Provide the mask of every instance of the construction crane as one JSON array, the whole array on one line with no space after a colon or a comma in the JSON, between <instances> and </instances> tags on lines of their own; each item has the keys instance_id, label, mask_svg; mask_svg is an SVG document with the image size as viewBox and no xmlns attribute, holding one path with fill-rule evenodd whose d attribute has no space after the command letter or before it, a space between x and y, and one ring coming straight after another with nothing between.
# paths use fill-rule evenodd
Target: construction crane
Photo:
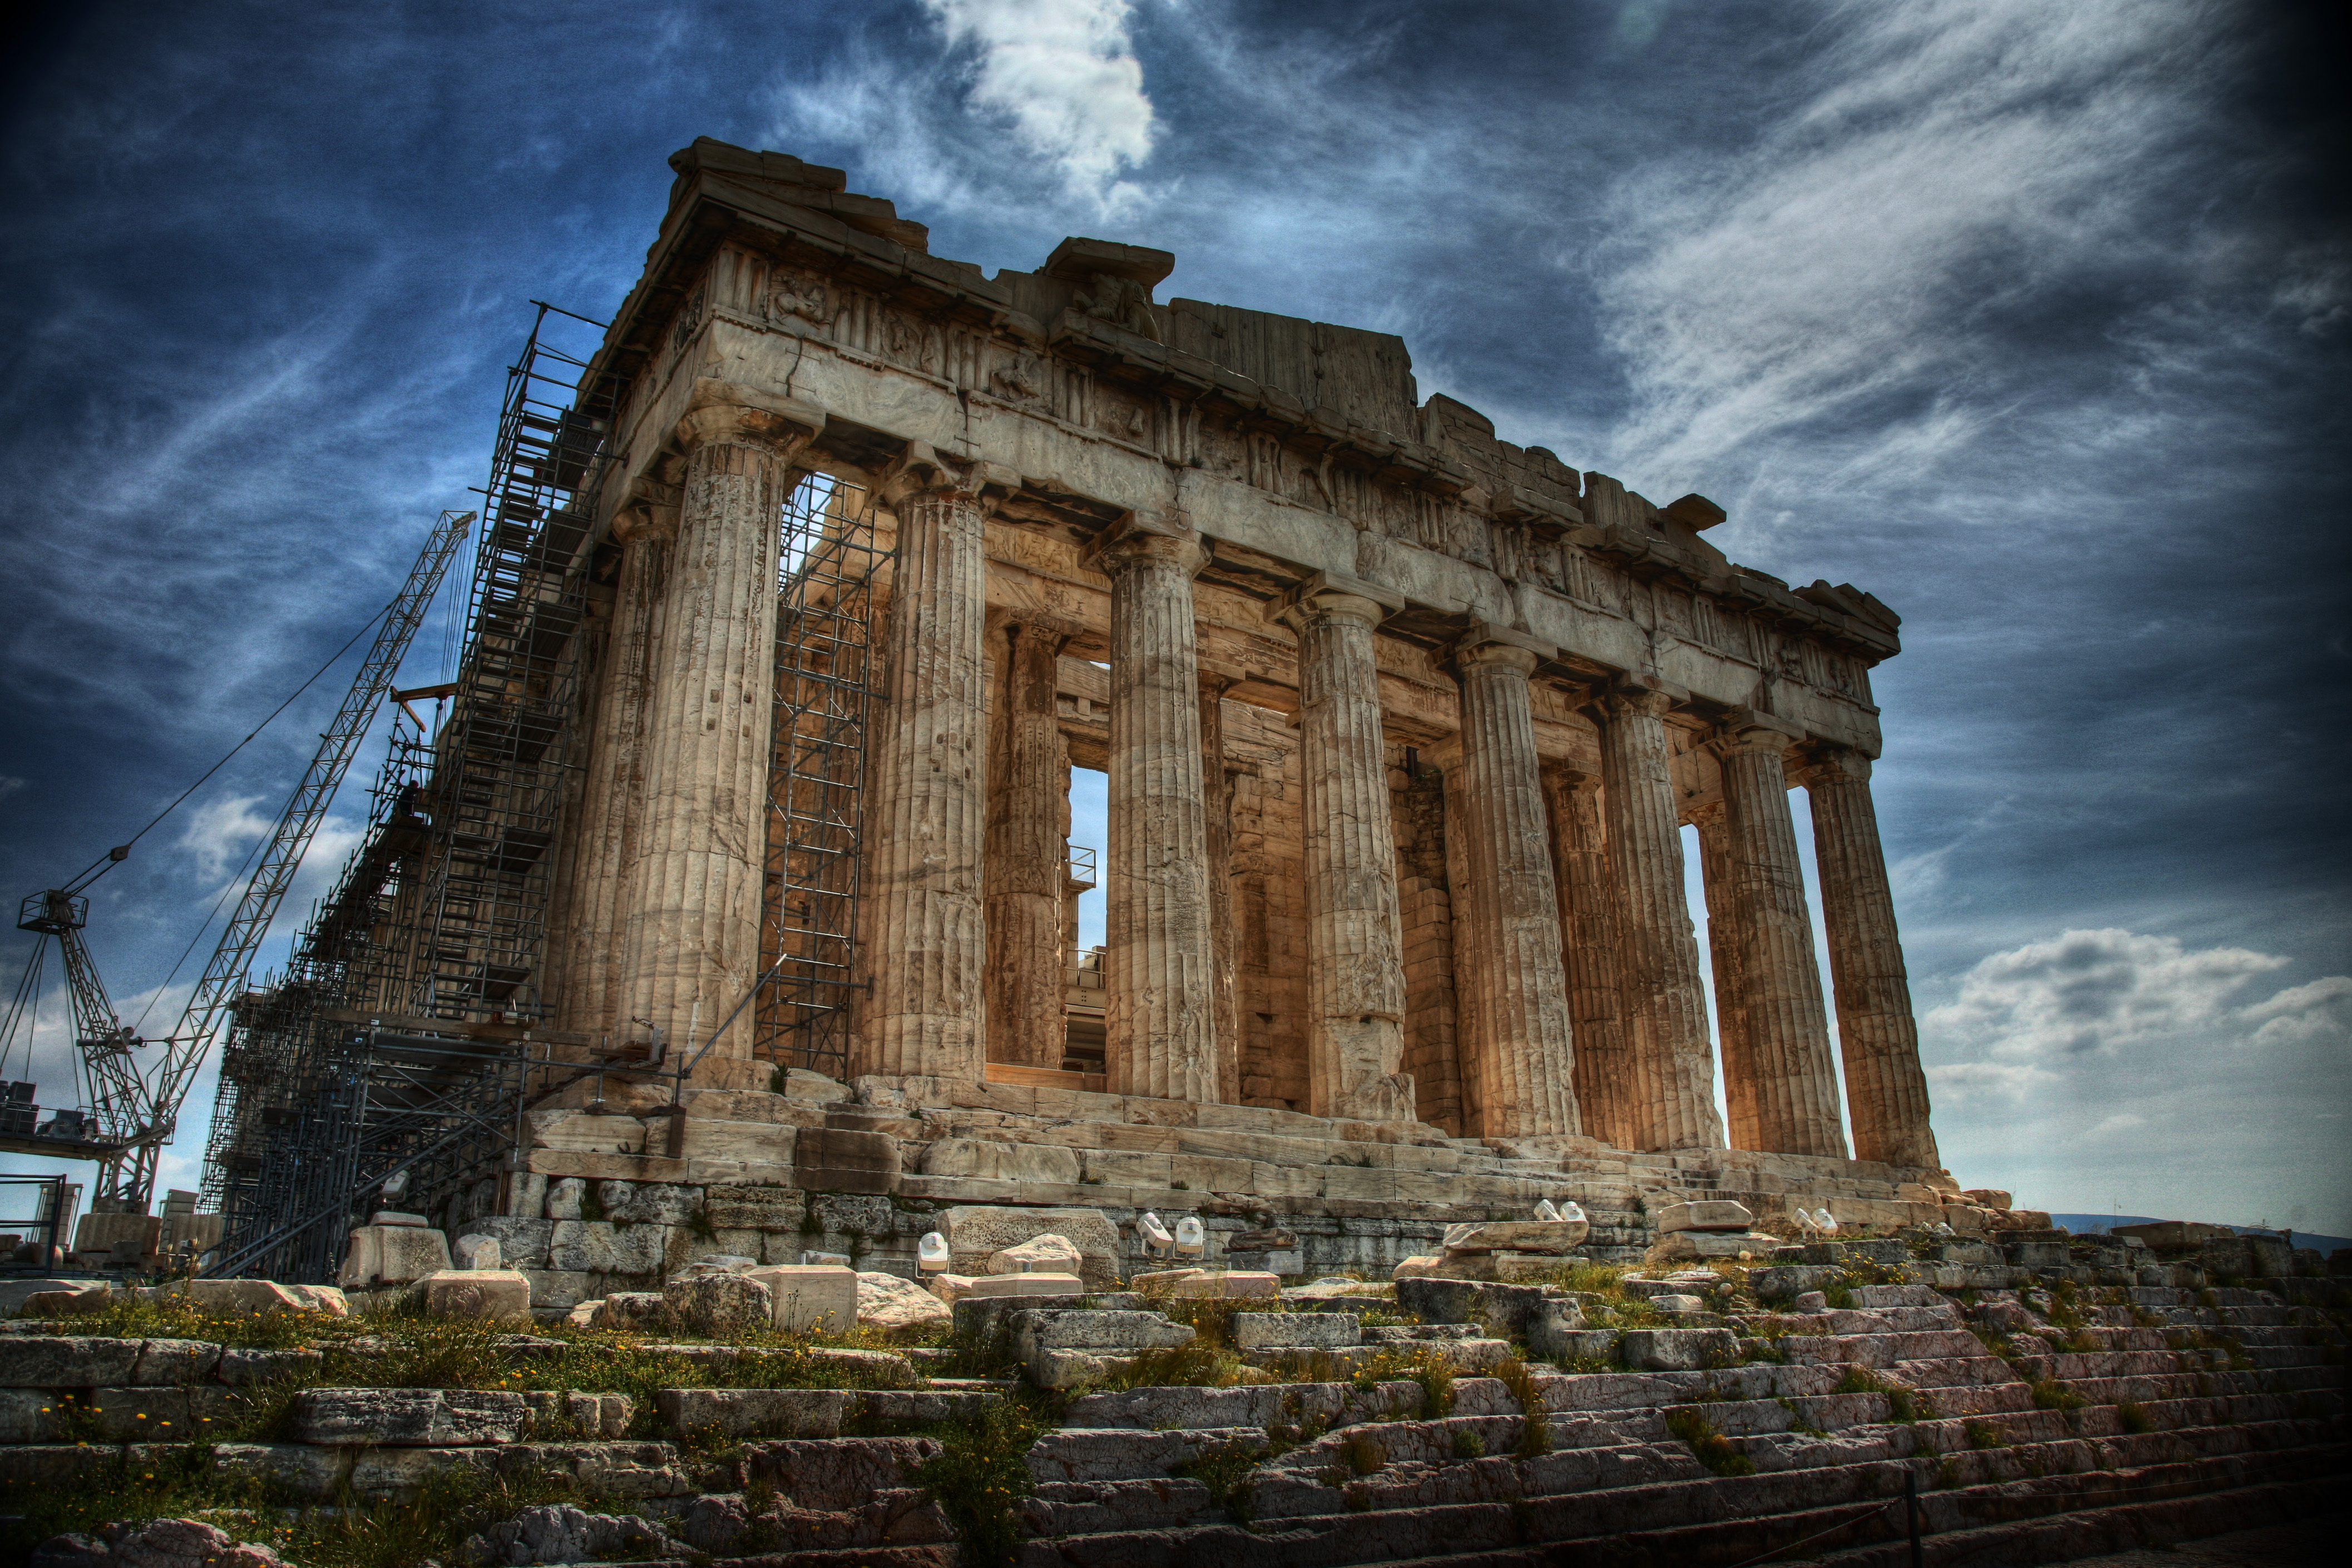
<instances>
[{"instance_id":1,"label":"construction crane","mask_svg":"<svg viewBox=\"0 0 2352 1568\"><path fill-rule=\"evenodd\" d=\"M101 1167L89 1212L145 1214L152 1202L160 1153L172 1140L187 1091L245 986L252 961L451 561L476 517L473 513L443 512L404 583L380 618L373 643L306 770L260 849L258 862L177 1025L167 1037L143 1040L119 1020L82 937L89 906L82 891L130 852L121 846L66 886L33 894L20 909L19 928L56 938L64 958L75 1040L90 1103L86 1116L60 1111L32 1136L0 1136L0 1147L97 1160ZM16 1011L37 990L42 950L35 951Z\"/></svg>"}]
</instances>

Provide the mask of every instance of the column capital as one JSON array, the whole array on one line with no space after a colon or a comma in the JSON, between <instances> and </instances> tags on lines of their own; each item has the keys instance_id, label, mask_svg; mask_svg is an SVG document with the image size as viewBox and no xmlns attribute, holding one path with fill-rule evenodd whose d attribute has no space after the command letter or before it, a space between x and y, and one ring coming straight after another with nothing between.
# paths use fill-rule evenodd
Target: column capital
<instances>
[{"instance_id":1,"label":"column capital","mask_svg":"<svg viewBox=\"0 0 2352 1568\"><path fill-rule=\"evenodd\" d=\"M1609 717L1619 718L1633 715L1643 715L1662 718L1677 706L1677 698L1670 691L1652 686L1622 685L1612 688L1601 696L1601 705Z\"/></svg>"},{"instance_id":2,"label":"column capital","mask_svg":"<svg viewBox=\"0 0 2352 1568\"><path fill-rule=\"evenodd\" d=\"M983 460L963 460L942 455L928 443L909 440L904 452L883 470L878 487L883 500L894 507L908 500L927 497L966 500L990 510L1022 487L1020 474L1005 465Z\"/></svg>"},{"instance_id":3,"label":"column capital","mask_svg":"<svg viewBox=\"0 0 2352 1568\"><path fill-rule=\"evenodd\" d=\"M1872 776L1873 758L1851 747L1824 745L1812 749L1796 774L1807 785L1845 782L1866 783Z\"/></svg>"},{"instance_id":4,"label":"column capital","mask_svg":"<svg viewBox=\"0 0 2352 1568\"><path fill-rule=\"evenodd\" d=\"M1510 667L1530 676L1542 661L1557 657L1556 646L1526 633L1491 622L1477 622L1451 646L1451 655L1458 668L1488 667Z\"/></svg>"},{"instance_id":5,"label":"column capital","mask_svg":"<svg viewBox=\"0 0 2352 1568\"><path fill-rule=\"evenodd\" d=\"M1404 596L1386 587L1343 574L1317 571L1271 601L1265 610L1265 620L1298 632L1323 618L1335 616L1374 625L1406 607Z\"/></svg>"},{"instance_id":6,"label":"column capital","mask_svg":"<svg viewBox=\"0 0 2352 1568\"><path fill-rule=\"evenodd\" d=\"M1802 728L1781 719L1746 709L1735 709L1705 744L1722 757L1742 754L1769 755L1785 758L1790 749L1802 738Z\"/></svg>"},{"instance_id":7,"label":"column capital","mask_svg":"<svg viewBox=\"0 0 2352 1568\"><path fill-rule=\"evenodd\" d=\"M823 408L754 387L711 377L696 381L686 412L675 426L674 436L678 446L688 453L708 444L760 445L775 448L789 456L821 433L827 419Z\"/></svg>"},{"instance_id":8,"label":"column capital","mask_svg":"<svg viewBox=\"0 0 2352 1568\"><path fill-rule=\"evenodd\" d=\"M676 538L680 523L681 487L659 481L647 474L632 480L614 516L612 532L616 542L627 545L641 538L655 540Z\"/></svg>"},{"instance_id":9,"label":"column capital","mask_svg":"<svg viewBox=\"0 0 2352 1568\"><path fill-rule=\"evenodd\" d=\"M1192 523L1180 513L1127 512L1083 551L1082 563L1115 579L1130 567L1149 562L1176 566L1189 577L1202 570L1211 559L1209 548Z\"/></svg>"},{"instance_id":10,"label":"column capital","mask_svg":"<svg viewBox=\"0 0 2352 1568\"><path fill-rule=\"evenodd\" d=\"M1540 771L1543 778L1572 792L1584 793L1596 792L1602 787L1601 774L1582 768L1573 763L1556 759L1547 759L1540 764Z\"/></svg>"}]
</instances>

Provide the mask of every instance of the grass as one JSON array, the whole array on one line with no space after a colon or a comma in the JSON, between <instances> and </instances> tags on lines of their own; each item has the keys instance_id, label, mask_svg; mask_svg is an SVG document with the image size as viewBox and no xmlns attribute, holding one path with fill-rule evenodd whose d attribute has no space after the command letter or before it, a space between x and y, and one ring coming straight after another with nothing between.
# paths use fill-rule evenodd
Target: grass
<instances>
[{"instance_id":1,"label":"grass","mask_svg":"<svg viewBox=\"0 0 2352 1568\"><path fill-rule=\"evenodd\" d=\"M304 1568L413 1568L426 1562L455 1562L466 1539L535 1503L572 1502L593 1511L633 1511L628 1503L582 1493L565 1478L495 1479L456 1469L434 1475L413 1501L382 1500L328 1509L292 1507L290 1498L258 1476L216 1471L212 1447L194 1443L121 1458L88 1469L68 1487L0 1481L0 1559L21 1562L41 1542L63 1532L94 1533L110 1521L185 1517L213 1523L240 1542L268 1546Z\"/></svg>"},{"instance_id":2,"label":"grass","mask_svg":"<svg viewBox=\"0 0 2352 1568\"><path fill-rule=\"evenodd\" d=\"M1202 1482L1213 1505L1225 1510L1238 1520L1245 1521L1247 1511L1240 1484L1261 1464L1282 1450L1279 1446L1259 1445L1237 1440L1202 1450L1171 1468L1170 1474Z\"/></svg>"},{"instance_id":3,"label":"grass","mask_svg":"<svg viewBox=\"0 0 2352 1568\"><path fill-rule=\"evenodd\" d=\"M1012 1503L1030 1491L1033 1481L1023 1457L1052 1422L1052 1406L1041 1399L1014 1396L990 1405L969 1417L935 1426L928 1434L941 1441L944 1452L915 1469L910 1478L916 1485L928 1489L958 1531L962 1561L970 1568L998 1568L1013 1561L1021 1537Z\"/></svg>"},{"instance_id":4,"label":"grass","mask_svg":"<svg viewBox=\"0 0 2352 1568\"><path fill-rule=\"evenodd\" d=\"M1521 1458L1532 1458L1550 1451L1549 1416L1543 1402L1541 1391L1531 1371L1519 1360L1510 1358L1489 1368L1486 1374L1503 1383L1522 1410L1521 1432L1516 1453Z\"/></svg>"},{"instance_id":5,"label":"grass","mask_svg":"<svg viewBox=\"0 0 2352 1568\"><path fill-rule=\"evenodd\" d=\"M1371 1434L1360 1431L1352 1433L1341 1441L1341 1458L1351 1475L1360 1477L1374 1474L1386 1466L1388 1458L1385 1448Z\"/></svg>"},{"instance_id":6,"label":"grass","mask_svg":"<svg viewBox=\"0 0 2352 1568\"><path fill-rule=\"evenodd\" d=\"M1970 1448L1982 1450L2009 1447L2010 1438L2005 1427L1997 1423L1975 1420L1965 1422L1964 1431Z\"/></svg>"},{"instance_id":7,"label":"grass","mask_svg":"<svg viewBox=\"0 0 2352 1568\"><path fill-rule=\"evenodd\" d=\"M1670 1434L1688 1446L1698 1461L1714 1473L1723 1476L1742 1476L1754 1473L1754 1463L1744 1455L1696 1408L1685 1407L1670 1411L1666 1418Z\"/></svg>"},{"instance_id":8,"label":"grass","mask_svg":"<svg viewBox=\"0 0 2352 1568\"><path fill-rule=\"evenodd\" d=\"M2083 1407L2089 1402L2083 1395L2057 1378L2044 1377L2032 1382L2030 1385L2035 1406L2040 1408L2063 1412L2070 1412Z\"/></svg>"},{"instance_id":9,"label":"grass","mask_svg":"<svg viewBox=\"0 0 2352 1568\"><path fill-rule=\"evenodd\" d=\"M1883 1396L1887 1399L1890 1422L1904 1424L1934 1418L1934 1408L1926 1396L1883 1377L1865 1366L1851 1364L1839 1383L1831 1392L1834 1394L1875 1393Z\"/></svg>"},{"instance_id":10,"label":"grass","mask_svg":"<svg viewBox=\"0 0 2352 1568\"><path fill-rule=\"evenodd\" d=\"M1087 1392L1111 1392L1147 1387L1186 1385L1229 1388L1251 1380L1242 1361L1231 1348L1197 1340L1184 1345L1147 1348L1086 1385Z\"/></svg>"},{"instance_id":11,"label":"grass","mask_svg":"<svg viewBox=\"0 0 2352 1568\"><path fill-rule=\"evenodd\" d=\"M2143 1405L2137 1402L2123 1402L2116 1406L2117 1424L2124 1432L2136 1435L2148 1433L2156 1428L2154 1419Z\"/></svg>"},{"instance_id":12,"label":"grass","mask_svg":"<svg viewBox=\"0 0 2352 1568\"><path fill-rule=\"evenodd\" d=\"M1454 1432L1452 1442L1453 1456L1459 1460L1471 1460L1485 1457L1487 1451L1484 1437L1475 1430L1463 1429Z\"/></svg>"}]
</instances>

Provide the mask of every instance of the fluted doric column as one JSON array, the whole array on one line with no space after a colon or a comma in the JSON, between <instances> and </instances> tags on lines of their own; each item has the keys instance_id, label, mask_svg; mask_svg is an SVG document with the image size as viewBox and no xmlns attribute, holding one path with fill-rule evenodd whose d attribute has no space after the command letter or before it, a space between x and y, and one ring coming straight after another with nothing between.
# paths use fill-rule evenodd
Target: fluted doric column
<instances>
[{"instance_id":1,"label":"fluted doric column","mask_svg":"<svg viewBox=\"0 0 2352 1568\"><path fill-rule=\"evenodd\" d=\"M1747 1034L1747 1001L1744 963L1748 946L1739 917L1741 904L1735 894L1734 862L1727 811L1719 803L1698 813L1694 821L1699 841L1717 1026L1730 1146L1737 1149L1761 1150L1754 1065Z\"/></svg>"},{"instance_id":2,"label":"fluted doric column","mask_svg":"<svg viewBox=\"0 0 2352 1568\"><path fill-rule=\"evenodd\" d=\"M994 633L1003 651L987 806L985 924L987 946L988 1060L1043 1068L1059 1068L1066 1047L1063 937L1069 764L1055 710L1058 657L1070 634L1067 627L1013 620Z\"/></svg>"},{"instance_id":3,"label":"fluted doric column","mask_svg":"<svg viewBox=\"0 0 2352 1568\"><path fill-rule=\"evenodd\" d=\"M674 437L687 455L677 537L660 596L663 629L648 681L644 819L628 873L622 985L625 1021L661 1030L670 1051L696 1052L757 979L772 720L778 547L790 458L824 423L822 411L750 388L707 379L698 382ZM751 1082L751 1009L746 1009L713 1048L699 1076L708 1082ZM689 1039L688 1025L698 1019L701 1037Z\"/></svg>"},{"instance_id":4,"label":"fluted doric column","mask_svg":"<svg viewBox=\"0 0 2352 1568\"><path fill-rule=\"evenodd\" d=\"M877 716L871 797L864 840L866 926L861 936L872 992L858 1013L853 1072L982 1081L989 1034L983 983L987 956L983 905L987 721L983 528L978 476L916 442L885 478L884 493L898 522L888 625L887 692Z\"/></svg>"},{"instance_id":5,"label":"fluted doric column","mask_svg":"<svg viewBox=\"0 0 2352 1568\"><path fill-rule=\"evenodd\" d=\"M1637 1079L1622 1013L1612 905L1609 884L1600 778L1565 766L1547 765L1541 771L1550 812L1555 876L1560 904L1563 956L1574 1042L1573 1086L1583 1132L1619 1148L1638 1147Z\"/></svg>"},{"instance_id":6,"label":"fluted doric column","mask_svg":"<svg viewBox=\"0 0 2352 1568\"><path fill-rule=\"evenodd\" d=\"M1375 627L1391 607L1387 591L1350 583L1335 586L1308 585L1276 613L1298 637L1303 839L1307 915L1309 1109L1317 1115L1377 1120L1410 1120L1412 1115L1412 1079L1402 1071L1405 979L1402 958L1402 928L1373 643Z\"/></svg>"},{"instance_id":7,"label":"fluted doric column","mask_svg":"<svg viewBox=\"0 0 2352 1568\"><path fill-rule=\"evenodd\" d=\"M1683 852L1664 716L1674 704L1664 691L1633 686L1608 696L1601 729L1611 879L1618 918L1622 997L1638 1084L1640 1147L1657 1149L1723 1146L1723 1133L1713 1093L1713 1063L1695 938L1685 892Z\"/></svg>"},{"instance_id":8,"label":"fluted doric column","mask_svg":"<svg viewBox=\"0 0 2352 1568\"><path fill-rule=\"evenodd\" d=\"M1802 874L1789 805L1783 756L1791 737L1775 726L1736 723L1711 743L1721 759L1731 864L1731 896L1738 902L1744 1028L1756 1108L1758 1148L1769 1152L1843 1157L1847 1152L1839 1111L1836 1079Z\"/></svg>"},{"instance_id":9,"label":"fluted doric column","mask_svg":"<svg viewBox=\"0 0 2352 1568\"><path fill-rule=\"evenodd\" d=\"M1903 1166L1937 1167L1940 1160L1929 1121L1928 1092L1919 1058L1917 1032L1870 785L1870 759L1839 748L1822 756L1804 776L1809 791L1845 1079L1847 1108L1857 1157Z\"/></svg>"},{"instance_id":10,"label":"fluted doric column","mask_svg":"<svg viewBox=\"0 0 2352 1568\"><path fill-rule=\"evenodd\" d=\"M612 536L623 550L582 797L583 808L568 903L573 955L566 978L568 1027L625 1039L630 1035L617 990L625 919L625 878L644 825L648 701L668 555L678 530L677 497L674 488L642 484L615 517Z\"/></svg>"},{"instance_id":11,"label":"fluted doric column","mask_svg":"<svg viewBox=\"0 0 2352 1568\"><path fill-rule=\"evenodd\" d=\"M1213 1103L1219 1092L1209 879L1192 580L1208 558L1194 533L1130 518L1097 548L1092 559L1111 580L1108 782L1109 843L1105 860L1108 1089L1115 1093Z\"/></svg>"},{"instance_id":12,"label":"fluted doric column","mask_svg":"<svg viewBox=\"0 0 2352 1568\"><path fill-rule=\"evenodd\" d=\"M1446 788L1449 862L1454 870L1455 974L1463 999L1465 1079L1476 1096L1479 1134L1486 1137L1577 1134L1581 1128L1572 1085L1572 1031L1561 953L1561 933L1528 688L1538 655L1498 629L1473 632L1455 651L1461 698L1461 757Z\"/></svg>"},{"instance_id":13,"label":"fluted doric column","mask_svg":"<svg viewBox=\"0 0 2352 1568\"><path fill-rule=\"evenodd\" d=\"M1218 1099L1228 1103L1241 1103L1240 1044L1234 919L1231 876L1233 778L1226 768L1223 716L1223 693L1233 684L1228 678L1203 672L1200 677L1200 704L1213 966L1213 1011L1216 1046Z\"/></svg>"}]
</instances>

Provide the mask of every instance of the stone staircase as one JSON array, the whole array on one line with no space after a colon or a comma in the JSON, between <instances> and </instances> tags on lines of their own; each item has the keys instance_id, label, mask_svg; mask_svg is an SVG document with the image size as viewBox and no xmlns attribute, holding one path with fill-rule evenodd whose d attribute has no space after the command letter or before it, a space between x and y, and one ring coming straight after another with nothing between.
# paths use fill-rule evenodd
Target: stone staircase
<instances>
[{"instance_id":1,"label":"stone staircase","mask_svg":"<svg viewBox=\"0 0 2352 1568\"><path fill-rule=\"evenodd\" d=\"M1447 1346L1493 1344L1494 1302L1542 1294L1526 1286L1468 1285L1414 1298L1461 1301L1466 1331L1437 1323L1381 1342L1433 1353L1422 1377L1144 1387L1074 1395L1018 1460L1029 1481L992 1507L1021 1568L1584 1563L1728 1568L1769 1552L1863 1565L1907 1562L1906 1494L1916 1495L1927 1563L2045 1562L2338 1508L2347 1472L2344 1333L2321 1312L2255 1291L2101 1288L1948 1294L1920 1284L1857 1287L1801 1311L1705 1312L1709 1327L1622 1332L1620 1370L1564 1372L1510 1361L1486 1376L1433 1371ZM568 1353L554 1342L513 1335L507 1347L521 1392L332 1387L302 1395L278 1441L217 1444L211 1464L270 1478L284 1496L320 1503L411 1498L443 1472L572 1479L581 1495L614 1499L688 1561L791 1564L793 1568L978 1568L951 1510L916 1473L942 1454L940 1424L983 1416L1012 1385L917 1376L918 1362L828 1351L863 1388L665 1388L646 1406L533 1383ZM9 1473L56 1487L115 1461L161 1462L159 1410L234 1412L247 1390L317 1352L233 1352L190 1342L17 1337L0 1338ZM756 1376L761 1351L686 1345L659 1348L712 1372ZM1703 1344L1718 1365L1654 1371L1660 1358ZM1125 1298L1101 1318L1155 1317Z\"/></svg>"}]
</instances>

